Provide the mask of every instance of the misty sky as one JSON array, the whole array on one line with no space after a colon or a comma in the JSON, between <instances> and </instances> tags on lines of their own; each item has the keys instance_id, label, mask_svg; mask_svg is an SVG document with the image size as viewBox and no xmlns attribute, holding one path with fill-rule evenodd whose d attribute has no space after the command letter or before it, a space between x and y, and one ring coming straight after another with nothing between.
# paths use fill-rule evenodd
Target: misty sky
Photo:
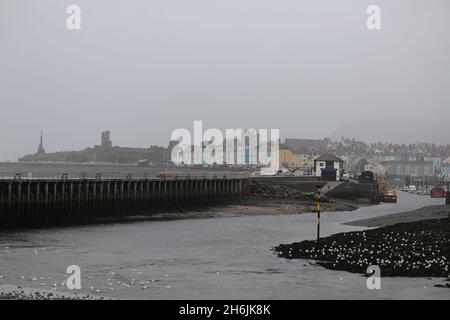
<instances>
[{"instance_id":1,"label":"misty sky","mask_svg":"<svg viewBox=\"0 0 450 320\"><path fill-rule=\"evenodd\" d=\"M184 127L192 129L194 120L203 120L205 127L230 128L279 128L282 137L315 138L349 136L367 141L426 142L450 143L450 1L446 0L325 0L69 0L0 0L0 162L37 151L40 130L45 132L46 151L75 150L100 143L100 131L110 129L113 145L132 146L166 145L173 129ZM71 4L80 5L82 12L82 30L70 32L66 27L66 7ZM366 26L366 8L372 4L380 5L382 12L382 31L369 31Z\"/></svg>"}]
</instances>

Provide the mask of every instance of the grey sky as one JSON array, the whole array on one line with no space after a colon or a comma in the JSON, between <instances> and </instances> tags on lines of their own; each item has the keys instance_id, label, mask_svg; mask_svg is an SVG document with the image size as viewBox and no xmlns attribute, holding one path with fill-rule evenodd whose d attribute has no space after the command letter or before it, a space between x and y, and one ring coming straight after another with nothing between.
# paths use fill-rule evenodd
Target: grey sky
<instances>
[{"instance_id":1,"label":"grey sky","mask_svg":"<svg viewBox=\"0 0 450 320\"><path fill-rule=\"evenodd\" d=\"M326 0L126 0L0 0L0 98L1 118L0 161L36 151L40 131L45 130L45 146L48 151L79 149L99 143L100 131L110 128L114 145L133 146L166 145L172 130L181 127L192 128L194 120L204 120L204 127L233 128L280 128L281 137L319 138L344 134L370 141L376 140L406 142L433 140L442 143L450 143L450 9L449 0L346 0L340 1ZM82 12L82 31L66 30L66 7L71 4L80 5ZM380 5L382 12L382 31L369 31L366 27L366 8L371 4ZM383 125L384 119L394 117L401 125L392 120Z\"/></svg>"}]
</instances>

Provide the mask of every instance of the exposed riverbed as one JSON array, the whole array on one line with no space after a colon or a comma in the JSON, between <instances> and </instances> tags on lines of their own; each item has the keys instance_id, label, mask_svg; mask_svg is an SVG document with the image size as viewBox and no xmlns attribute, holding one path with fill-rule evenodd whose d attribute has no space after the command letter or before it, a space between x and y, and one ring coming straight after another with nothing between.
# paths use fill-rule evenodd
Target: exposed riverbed
<instances>
[{"instance_id":1,"label":"exposed riverbed","mask_svg":"<svg viewBox=\"0 0 450 320\"><path fill-rule=\"evenodd\" d=\"M0 234L0 283L57 292L70 292L63 284L67 266L74 264L81 266L82 278L82 288L79 293L100 295L113 298L160 299L359 299L369 298L390 299L414 298L423 299L449 299L449 289L435 288L436 279L420 278L382 278L382 290L367 290L365 277L343 271L328 270L303 260L287 260L278 258L271 249L279 243L288 243L315 238L316 226L316 215L312 213L287 215L259 215L236 217L223 217L208 219L192 219L104 224L47 229ZM428 205L442 204L444 200L404 193L399 193L399 203L365 207L349 212L322 213L322 236L339 232L363 229L356 226L343 225L344 222L415 209Z\"/></svg>"}]
</instances>

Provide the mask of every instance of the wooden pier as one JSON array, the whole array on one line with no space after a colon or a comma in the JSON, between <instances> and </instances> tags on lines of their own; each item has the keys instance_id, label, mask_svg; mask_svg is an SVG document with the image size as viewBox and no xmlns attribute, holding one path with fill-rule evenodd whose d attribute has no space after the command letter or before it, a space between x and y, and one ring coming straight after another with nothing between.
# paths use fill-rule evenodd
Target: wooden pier
<instances>
[{"instance_id":1,"label":"wooden pier","mask_svg":"<svg viewBox=\"0 0 450 320\"><path fill-rule=\"evenodd\" d=\"M232 200L242 195L246 188L244 178L211 177L181 178L149 178L135 179L131 178L119 179L71 179L63 176L59 179L29 179L17 178L0 180L0 228L21 227L52 224L67 221L83 221L95 218L121 216L149 212L161 209L169 209L186 206L197 205L212 205Z\"/></svg>"}]
</instances>

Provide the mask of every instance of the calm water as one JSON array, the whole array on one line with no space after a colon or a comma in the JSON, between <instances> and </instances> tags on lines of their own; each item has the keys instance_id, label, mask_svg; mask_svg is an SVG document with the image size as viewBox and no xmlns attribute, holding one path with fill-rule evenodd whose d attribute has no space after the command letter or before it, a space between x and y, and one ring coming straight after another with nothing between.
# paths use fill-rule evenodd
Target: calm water
<instances>
[{"instance_id":1,"label":"calm water","mask_svg":"<svg viewBox=\"0 0 450 320\"><path fill-rule=\"evenodd\" d=\"M367 290L365 277L345 272L327 270L303 260L290 261L276 257L270 249L277 244L315 238L315 214L302 214L301 215L263 216L127 223L26 231L0 235L0 283L51 290L55 283L60 291L69 291L60 283L64 280L66 267L73 264L80 265L82 272L82 292L119 298L156 299L307 299L326 298L363 299L367 298L390 299L414 298L427 299L431 298L450 299L450 290L432 287L437 283L441 283L443 279L401 278L382 278L382 290ZM357 229L359 227L343 226L342 222L393 213L433 204L443 204L443 199L400 193L399 203L362 208L354 212L324 213L322 220L322 235Z\"/></svg>"}]
</instances>

